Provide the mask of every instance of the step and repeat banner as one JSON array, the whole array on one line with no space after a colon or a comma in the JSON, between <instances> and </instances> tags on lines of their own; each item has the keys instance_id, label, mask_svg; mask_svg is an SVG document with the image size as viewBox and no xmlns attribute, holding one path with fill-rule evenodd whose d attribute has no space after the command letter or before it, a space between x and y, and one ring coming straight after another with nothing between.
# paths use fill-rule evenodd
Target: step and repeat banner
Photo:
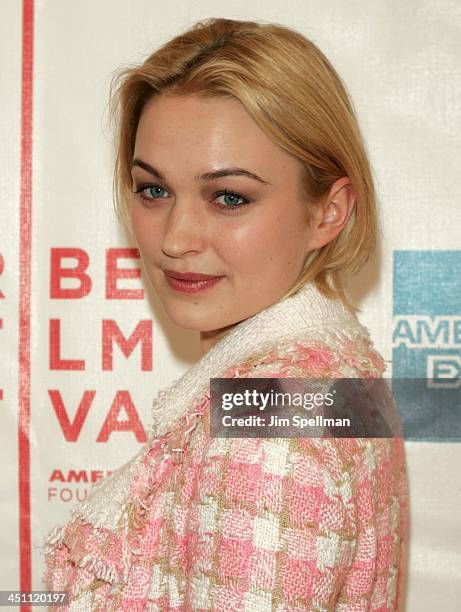
<instances>
[{"instance_id":1,"label":"step and repeat banner","mask_svg":"<svg viewBox=\"0 0 461 612\"><path fill-rule=\"evenodd\" d=\"M461 116L461 6L456 0L391 2L360 0L343 4L340 0L282 3L272 0L259 6L236 0L232 4L200 0L169 5L149 0L116 1L6 0L0 6L1 113L0 120L1 205L0 210L0 381L2 485L0 495L1 538L0 590L38 590L43 588L43 538L51 528L66 521L74 504L85 499L91 486L131 458L147 438L152 399L200 358L198 334L177 328L166 317L155 297L147 292L136 247L128 241L116 219L112 202L113 135L108 124L109 83L119 67L142 61L155 48L199 19L216 16L277 22L300 30L326 53L348 86L364 133L375 174L381 209L382 234L377 254L351 282L352 294L361 307L360 317L389 365L386 376L430 380L430 390L398 398L404 426L410 489L410 547L406 611L458 610L461 596L461 476L460 388L461 384L461 198L459 151Z\"/></svg>"}]
</instances>

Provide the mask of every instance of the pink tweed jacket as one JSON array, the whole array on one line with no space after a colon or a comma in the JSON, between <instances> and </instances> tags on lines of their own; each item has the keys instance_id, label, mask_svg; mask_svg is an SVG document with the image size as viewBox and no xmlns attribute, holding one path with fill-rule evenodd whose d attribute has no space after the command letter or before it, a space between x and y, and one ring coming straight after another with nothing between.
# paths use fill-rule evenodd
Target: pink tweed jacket
<instances>
[{"instance_id":1,"label":"pink tweed jacket","mask_svg":"<svg viewBox=\"0 0 461 612\"><path fill-rule=\"evenodd\" d=\"M209 386L163 434L152 437L133 460L96 488L87 502L77 507L69 523L52 531L46 543L44 583L49 590L67 590L70 603L62 610L141 611L278 611L388 611L401 609L406 552L407 514L407 483L403 438L210 438L210 399ZM328 319L314 333L279 340L268 350L247 353L245 358L221 371L221 377L381 377L385 362L373 348L365 330L355 323L355 333L346 333L344 322ZM331 335L320 332L325 324Z\"/></svg>"}]
</instances>

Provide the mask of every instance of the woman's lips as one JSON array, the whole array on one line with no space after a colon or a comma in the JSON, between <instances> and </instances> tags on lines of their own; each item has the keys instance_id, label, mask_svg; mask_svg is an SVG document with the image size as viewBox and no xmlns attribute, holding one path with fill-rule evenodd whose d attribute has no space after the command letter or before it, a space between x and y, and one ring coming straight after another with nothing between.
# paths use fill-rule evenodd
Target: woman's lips
<instances>
[{"instance_id":1,"label":"woman's lips","mask_svg":"<svg viewBox=\"0 0 461 612\"><path fill-rule=\"evenodd\" d=\"M183 274L165 270L165 277L169 286L175 290L186 293L196 293L210 288L218 283L224 276L214 276L192 273Z\"/></svg>"}]
</instances>

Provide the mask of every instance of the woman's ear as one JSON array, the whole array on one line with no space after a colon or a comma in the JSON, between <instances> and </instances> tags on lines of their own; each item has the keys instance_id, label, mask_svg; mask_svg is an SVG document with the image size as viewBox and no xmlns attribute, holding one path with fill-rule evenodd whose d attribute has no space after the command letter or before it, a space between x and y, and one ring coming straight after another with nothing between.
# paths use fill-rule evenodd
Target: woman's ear
<instances>
[{"instance_id":1,"label":"woman's ear","mask_svg":"<svg viewBox=\"0 0 461 612\"><path fill-rule=\"evenodd\" d=\"M310 227L309 246L309 250L315 250L329 243L340 233L347 223L352 213L355 204L356 196L351 183L348 177L342 177L333 184L327 196L322 203L314 208L314 219Z\"/></svg>"}]
</instances>

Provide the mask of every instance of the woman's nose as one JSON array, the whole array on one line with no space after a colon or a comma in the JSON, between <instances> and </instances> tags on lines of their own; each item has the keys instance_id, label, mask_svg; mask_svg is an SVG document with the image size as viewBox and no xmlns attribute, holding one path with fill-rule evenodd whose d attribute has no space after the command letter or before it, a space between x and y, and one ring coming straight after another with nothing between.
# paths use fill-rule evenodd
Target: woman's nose
<instances>
[{"instance_id":1,"label":"woman's nose","mask_svg":"<svg viewBox=\"0 0 461 612\"><path fill-rule=\"evenodd\" d=\"M172 257L178 257L188 252L198 252L202 250L204 245L203 226L203 218L200 212L198 204L189 199L180 200L176 199L167 216L164 231L162 243L162 249L165 254Z\"/></svg>"}]
</instances>

